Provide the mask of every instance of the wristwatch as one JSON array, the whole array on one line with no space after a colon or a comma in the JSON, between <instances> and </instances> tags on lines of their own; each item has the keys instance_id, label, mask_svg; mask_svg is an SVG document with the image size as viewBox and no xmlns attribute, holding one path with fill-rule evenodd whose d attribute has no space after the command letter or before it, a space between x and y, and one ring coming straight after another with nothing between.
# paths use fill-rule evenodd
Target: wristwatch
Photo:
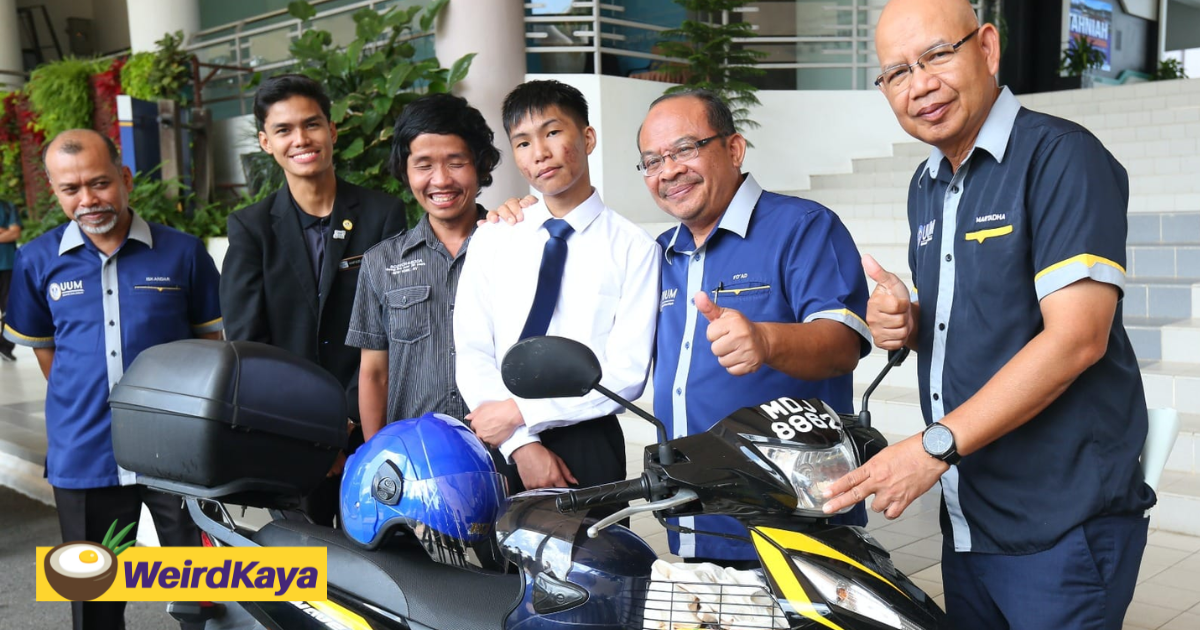
<instances>
[{"instance_id":1,"label":"wristwatch","mask_svg":"<svg viewBox=\"0 0 1200 630\"><path fill-rule=\"evenodd\" d=\"M954 435L948 427L938 422L933 422L922 433L922 444L924 449L930 456L951 465L956 465L962 459L957 450Z\"/></svg>"}]
</instances>

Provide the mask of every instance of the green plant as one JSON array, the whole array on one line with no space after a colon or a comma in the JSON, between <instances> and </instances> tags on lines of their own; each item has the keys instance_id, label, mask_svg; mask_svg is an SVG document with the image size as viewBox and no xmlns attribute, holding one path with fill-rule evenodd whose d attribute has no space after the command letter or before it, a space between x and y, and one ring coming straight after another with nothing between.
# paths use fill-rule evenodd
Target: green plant
<instances>
[{"instance_id":1,"label":"green plant","mask_svg":"<svg viewBox=\"0 0 1200 630\"><path fill-rule=\"evenodd\" d=\"M290 50L297 63L297 71L321 83L332 100L332 120L337 126L336 162L339 175L352 183L402 196L408 205L410 214L419 217L419 208L407 190L387 172L385 166L388 161L393 124L408 103L424 93L447 92L467 75L474 53L465 55L444 69L436 58L418 59L417 38L431 31L435 19L449 0L435 0L426 6L392 7L382 13L369 9L361 9L353 15L357 36L343 49L333 48L331 34L323 30L308 29L291 46ZM297 1L289 4L288 11L293 17L306 21L315 16L315 9L306 2ZM270 169L279 167L258 159L253 165L257 170L249 179L271 181Z\"/></svg>"},{"instance_id":2,"label":"green plant","mask_svg":"<svg viewBox=\"0 0 1200 630\"><path fill-rule=\"evenodd\" d=\"M155 100L160 97L158 91L153 88L150 82L150 75L153 69L155 54L150 52L139 52L131 55L122 69L121 74L121 85L123 93L135 98L143 100Z\"/></svg>"},{"instance_id":3,"label":"green plant","mask_svg":"<svg viewBox=\"0 0 1200 630\"><path fill-rule=\"evenodd\" d=\"M121 82L124 93L138 99L149 100L170 99L186 105L189 101L188 87L192 78L192 55L181 49L185 39L181 30L174 33L168 33L156 42L157 49L153 52L142 52L131 55L121 73Z\"/></svg>"},{"instance_id":4,"label":"green plant","mask_svg":"<svg viewBox=\"0 0 1200 630\"><path fill-rule=\"evenodd\" d=\"M1161 80L1184 79L1188 78L1179 60L1171 58L1167 58L1160 61L1159 65L1154 75L1154 80Z\"/></svg>"},{"instance_id":5,"label":"green plant","mask_svg":"<svg viewBox=\"0 0 1200 630\"><path fill-rule=\"evenodd\" d=\"M37 113L36 129L45 133L48 139L65 130L75 128L90 128L92 124L93 106L89 84L89 77L106 69L110 62L69 57L58 61L40 66L32 72L25 90L28 95L32 109Z\"/></svg>"},{"instance_id":6,"label":"green plant","mask_svg":"<svg viewBox=\"0 0 1200 630\"><path fill-rule=\"evenodd\" d=\"M663 31L664 40L657 44L664 55L684 60L686 65L672 64L663 68L667 75L682 84L668 89L666 94L698 88L711 90L723 98L733 111L735 123L740 130L760 127L749 116L751 106L760 105L755 86L748 81L765 73L755 64L767 54L734 42L738 38L754 37L751 23L745 22L724 23L727 13L748 4L750 0L674 0L697 18L685 20L679 28Z\"/></svg>"},{"instance_id":7,"label":"green plant","mask_svg":"<svg viewBox=\"0 0 1200 630\"><path fill-rule=\"evenodd\" d=\"M136 544L136 539L123 544L121 542L124 538L133 528L136 524L136 521L129 524L114 536L113 534L118 523L118 520L114 520L100 544L112 551L114 556L119 556L123 551Z\"/></svg>"},{"instance_id":8,"label":"green plant","mask_svg":"<svg viewBox=\"0 0 1200 630\"><path fill-rule=\"evenodd\" d=\"M1102 50L1094 46L1088 38L1080 34L1075 37L1072 45L1063 51L1059 69L1067 76L1082 76L1085 72L1102 66L1106 60Z\"/></svg>"}]
</instances>

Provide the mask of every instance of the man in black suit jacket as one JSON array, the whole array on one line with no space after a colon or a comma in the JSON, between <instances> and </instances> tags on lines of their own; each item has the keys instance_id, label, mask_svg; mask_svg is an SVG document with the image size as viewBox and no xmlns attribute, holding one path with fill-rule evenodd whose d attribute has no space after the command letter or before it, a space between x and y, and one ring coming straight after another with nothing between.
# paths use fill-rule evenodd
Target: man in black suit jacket
<instances>
[{"instance_id":1,"label":"man in black suit jacket","mask_svg":"<svg viewBox=\"0 0 1200 630\"><path fill-rule=\"evenodd\" d=\"M228 222L229 247L222 268L220 295L227 339L263 342L285 349L321 365L348 388L356 381L360 351L344 345L355 296L359 266L364 252L382 240L405 230L406 218L403 202L389 195L356 186L337 178L333 165L333 147L337 137L336 126L330 121L330 101L318 83L300 75L281 75L264 81L257 90L254 107L261 149L272 155L284 170L287 185L260 202L230 215ZM304 508L317 523L331 524L336 513L341 459L325 484L306 499Z\"/></svg>"}]
</instances>

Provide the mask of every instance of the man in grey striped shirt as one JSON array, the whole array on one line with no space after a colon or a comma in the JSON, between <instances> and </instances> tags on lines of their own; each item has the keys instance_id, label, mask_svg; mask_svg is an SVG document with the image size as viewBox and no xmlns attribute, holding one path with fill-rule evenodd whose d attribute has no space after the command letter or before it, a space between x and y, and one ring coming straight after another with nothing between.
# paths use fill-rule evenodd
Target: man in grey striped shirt
<instances>
[{"instance_id":1,"label":"man in grey striped shirt","mask_svg":"<svg viewBox=\"0 0 1200 630\"><path fill-rule=\"evenodd\" d=\"M455 384L456 367L453 334L453 309L458 282L469 240L485 210L475 202L479 190L492 182L491 173L501 158L493 143L494 135L479 112L462 98L446 94L430 94L409 104L396 123L389 166L393 175L407 186L426 213L413 229L383 241L364 254L346 345L362 349L359 385L359 405L364 438L369 439L388 422L415 417L434 410L462 420L469 412Z\"/></svg>"}]
</instances>

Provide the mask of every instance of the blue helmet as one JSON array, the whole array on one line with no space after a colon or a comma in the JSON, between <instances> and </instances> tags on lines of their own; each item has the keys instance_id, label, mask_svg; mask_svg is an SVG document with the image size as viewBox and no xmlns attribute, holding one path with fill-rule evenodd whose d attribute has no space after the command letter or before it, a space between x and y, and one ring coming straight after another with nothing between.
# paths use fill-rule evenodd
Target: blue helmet
<instances>
[{"instance_id":1,"label":"blue helmet","mask_svg":"<svg viewBox=\"0 0 1200 630\"><path fill-rule=\"evenodd\" d=\"M390 423L347 459L341 487L341 528L351 540L368 548L378 548L399 526L411 530L436 560L452 562L471 546L491 539L495 524L505 505L506 487L504 477L496 472L491 456L481 441L461 422L442 414L428 413L418 418Z\"/></svg>"}]
</instances>

